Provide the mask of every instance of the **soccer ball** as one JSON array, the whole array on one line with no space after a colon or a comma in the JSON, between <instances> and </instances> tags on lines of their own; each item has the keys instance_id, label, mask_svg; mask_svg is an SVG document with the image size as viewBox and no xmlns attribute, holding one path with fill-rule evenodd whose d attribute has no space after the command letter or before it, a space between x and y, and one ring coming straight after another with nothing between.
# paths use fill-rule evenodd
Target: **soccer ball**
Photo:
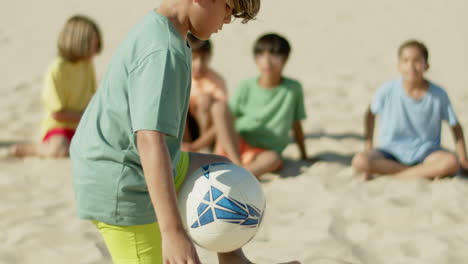
<instances>
[{"instance_id":1,"label":"soccer ball","mask_svg":"<svg viewBox=\"0 0 468 264\"><path fill-rule=\"evenodd\" d=\"M189 235L196 244L208 250L218 252L228 252L233 251L243 246L254 237L261 223L265 207L265 200L261 185L253 175L243 168L230 163L211 163L203 166L187 177L178 195L178 207L185 227Z\"/></svg>"}]
</instances>

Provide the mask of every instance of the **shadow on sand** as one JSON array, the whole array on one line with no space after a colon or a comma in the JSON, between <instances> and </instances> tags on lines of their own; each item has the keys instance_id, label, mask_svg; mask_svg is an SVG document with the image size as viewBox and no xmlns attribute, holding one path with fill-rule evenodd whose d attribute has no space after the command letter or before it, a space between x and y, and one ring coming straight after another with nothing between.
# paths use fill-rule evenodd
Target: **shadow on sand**
<instances>
[{"instance_id":1,"label":"shadow on sand","mask_svg":"<svg viewBox=\"0 0 468 264\"><path fill-rule=\"evenodd\" d=\"M305 135L305 138L308 139L313 139L328 138L336 140L350 139L363 140L364 140L364 138L361 134L353 133L343 133L335 134L319 132L317 133L310 133Z\"/></svg>"},{"instance_id":2,"label":"shadow on sand","mask_svg":"<svg viewBox=\"0 0 468 264\"><path fill-rule=\"evenodd\" d=\"M312 166L317 162L336 163L346 166L350 166L352 158L353 158L353 154L346 155L333 152L322 152L317 154L309 160L304 160L284 159L283 167L277 174L282 178L295 177L301 174L303 171Z\"/></svg>"},{"instance_id":3,"label":"shadow on sand","mask_svg":"<svg viewBox=\"0 0 468 264\"><path fill-rule=\"evenodd\" d=\"M15 144L22 144L27 142L23 141L0 141L0 148L6 148L11 146Z\"/></svg>"}]
</instances>

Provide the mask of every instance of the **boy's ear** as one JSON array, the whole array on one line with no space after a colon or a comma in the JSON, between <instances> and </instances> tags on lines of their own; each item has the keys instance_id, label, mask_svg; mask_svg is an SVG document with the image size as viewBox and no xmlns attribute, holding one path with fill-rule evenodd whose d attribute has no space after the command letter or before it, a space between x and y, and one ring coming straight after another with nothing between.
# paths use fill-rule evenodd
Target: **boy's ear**
<instances>
[{"instance_id":1,"label":"boy's ear","mask_svg":"<svg viewBox=\"0 0 468 264\"><path fill-rule=\"evenodd\" d=\"M430 67L430 65L428 64L426 64L426 67L425 71L428 71Z\"/></svg>"}]
</instances>

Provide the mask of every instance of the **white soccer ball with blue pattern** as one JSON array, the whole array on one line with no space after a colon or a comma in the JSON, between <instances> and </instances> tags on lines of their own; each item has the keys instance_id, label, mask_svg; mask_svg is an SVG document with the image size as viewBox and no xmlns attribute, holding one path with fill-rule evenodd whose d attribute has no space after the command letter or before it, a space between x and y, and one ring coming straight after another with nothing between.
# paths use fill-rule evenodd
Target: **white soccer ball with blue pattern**
<instances>
[{"instance_id":1,"label":"white soccer ball with blue pattern","mask_svg":"<svg viewBox=\"0 0 468 264\"><path fill-rule=\"evenodd\" d=\"M185 227L193 241L198 245L208 250L218 252L228 252L233 251L243 246L254 237L261 223L265 207L265 200L261 185L253 175L243 168L230 163L213 163L201 167L192 174L188 175L178 195L178 207Z\"/></svg>"}]
</instances>

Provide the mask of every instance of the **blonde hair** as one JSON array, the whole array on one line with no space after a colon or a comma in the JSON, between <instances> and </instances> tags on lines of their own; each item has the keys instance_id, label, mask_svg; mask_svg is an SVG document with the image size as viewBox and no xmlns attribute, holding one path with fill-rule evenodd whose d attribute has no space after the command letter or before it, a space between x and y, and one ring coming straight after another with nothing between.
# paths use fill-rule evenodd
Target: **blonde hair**
<instances>
[{"instance_id":1,"label":"blonde hair","mask_svg":"<svg viewBox=\"0 0 468 264\"><path fill-rule=\"evenodd\" d=\"M97 52L99 53L102 49L102 37L98 25L91 19L82 15L76 15L68 19L59 35L58 41L57 43L59 56L66 60L73 62L88 58L93 54L92 40L95 33L96 35L98 43Z\"/></svg>"},{"instance_id":2,"label":"blonde hair","mask_svg":"<svg viewBox=\"0 0 468 264\"><path fill-rule=\"evenodd\" d=\"M233 9L232 13L234 17L239 18L243 18L242 23L246 23L250 20L254 20L256 17L259 11L260 7L260 0L227 0L228 5Z\"/></svg>"}]
</instances>

